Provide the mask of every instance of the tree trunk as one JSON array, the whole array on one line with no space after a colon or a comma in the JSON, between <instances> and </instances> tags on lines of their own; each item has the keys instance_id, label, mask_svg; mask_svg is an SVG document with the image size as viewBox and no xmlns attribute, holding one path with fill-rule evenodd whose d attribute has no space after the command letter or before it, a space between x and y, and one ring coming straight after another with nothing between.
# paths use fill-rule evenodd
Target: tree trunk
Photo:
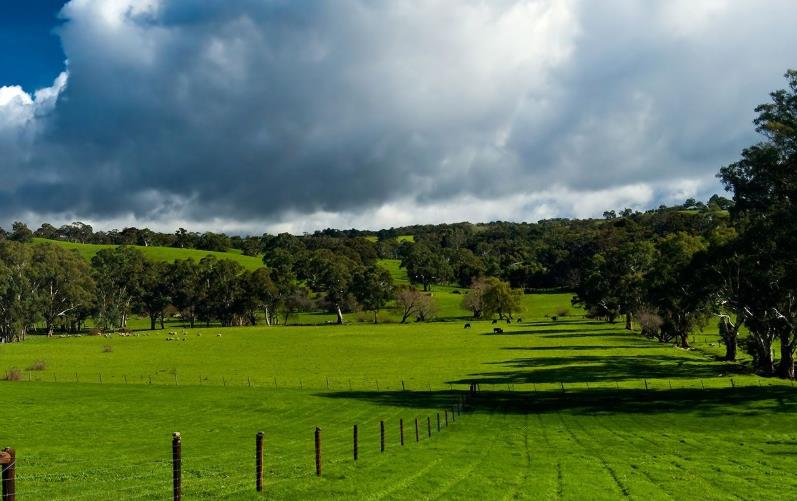
<instances>
[{"instance_id":1,"label":"tree trunk","mask_svg":"<svg viewBox=\"0 0 797 501\"><path fill-rule=\"evenodd\" d=\"M680 342L681 348L687 349L690 347L689 342L689 334L688 332L680 335Z\"/></svg>"},{"instance_id":2,"label":"tree trunk","mask_svg":"<svg viewBox=\"0 0 797 501\"><path fill-rule=\"evenodd\" d=\"M163 312L161 312L159 317L160 321L160 326L161 330L165 329L165 323L164 316L165 316Z\"/></svg>"},{"instance_id":3,"label":"tree trunk","mask_svg":"<svg viewBox=\"0 0 797 501\"><path fill-rule=\"evenodd\" d=\"M271 326L271 323L269 315L269 309L267 305L264 309L264 313L265 319L267 326Z\"/></svg>"},{"instance_id":4,"label":"tree trunk","mask_svg":"<svg viewBox=\"0 0 797 501\"><path fill-rule=\"evenodd\" d=\"M761 350L760 358L758 362L758 371L763 374L770 375L774 373L774 358L772 350L771 344L766 348Z\"/></svg>"},{"instance_id":5,"label":"tree trunk","mask_svg":"<svg viewBox=\"0 0 797 501\"><path fill-rule=\"evenodd\" d=\"M630 331L631 329L632 331L632 317L630 312L626 312L625 317L625 329Z\"/></svg>"},{"instance_id":6,"label":"tree trunk","mask_svg":"<svg viewBox=\"0 0 797 501\"><path fill-rule=\"evenodd\" d=\"M343 314L339 305L336 305L337 323L338 324L343 324L344 322Z\"/></svg>"},{"instance_id":7,"label":"tree trunk","mask_svg":"<svg viewBox=\"0 0 797 501\"><path fill-rule=\"evenodd\" d=\"M377 320L378 311L376 310L374 310L373 315L374 315L373 318L374 318L373 323L376 324L378 323Z\"/></svg>"},{"instance_id":8,"label":"tree trunk","mask_svg":"<svg viewBox=\"0 0 797 501\"><path fill-rule=\"evenodd\" d=\"M794 354L791 343L791 335L787 332L780 335L780 355L781 355L777 373L780 378L789 379L795 379Z\"/></svg>"},{"instance_id":9,"label":"tree trunk","mask_svg":"<svg viewBox=\"0 0 797 501\"><path fill-rule=\"evenodd\" d=\"M729 337L725 341L726 351L724 359L726 361L736 361L737 351L737 336Z\"/></svg>"},{"instance_id":10,"label":"tree trunk","mask_svg":"<svg viewBox=\"0 0 797 501\"><path fill-rule=\"evenodd\" d=\"M154 330L156 329L157 315L155 314L150 314L150 319L151 329L149 330Z\"/></svg>"}]
</instances>

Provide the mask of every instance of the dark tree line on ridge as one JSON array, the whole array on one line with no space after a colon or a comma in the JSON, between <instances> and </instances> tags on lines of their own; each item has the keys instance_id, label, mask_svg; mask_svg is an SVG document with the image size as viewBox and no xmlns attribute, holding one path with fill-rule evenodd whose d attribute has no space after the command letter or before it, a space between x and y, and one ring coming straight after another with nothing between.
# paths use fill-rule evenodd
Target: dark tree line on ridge
<instances>
[{"instance_id":1,"label":"dark tree line on ridge","mask_svg":"<svg viewBox=\"0 0 797 501\"><path fill-rule=\"evenodd\" d=\"M79 222L56 229L47 223L34 232L16 222L9 232L0 232L0 291L4 298L0 310L0 337L18 337L38 321L50 332L55 328L78 329L88 317L104 327L123 327L130 312L149 314L154 325L169 307L178 311L188 323L216 320L225 325L253 323L257 313L271 324L295 312L321 308L334 313L342 323L344 314L361 308L376 314L392 301L404 321L414 316L421 321L433 316L434 306L425 292L442 283L471 289L462 305L479 315L511 316L519 291L574 291L574 303L585 308L590 316L613 322L621 318L629 329L636 323L644 335L687 348L691 332L713 323L718 324L728 360L735 360L740 348L751 355L757 372L794 378L794 352L797 347L797 221L794 203L797 198L797 72L788 71L788 88L771 93L771 101L756 108L755 127L764 140L744 150L739 161L722 168L718 175L733 200L714 195L705 204L691 199L681 205L644 211L608 210L601 219L554 219L531 223L491 222L409 226L374 232L330 229L300 236L287 234L239 237L179 230L173 235L132 228L100 233ZM149 263L129 246L100 252L88 266L69 252L42 245L26 246L13 243L30 241L33 237L99 243L158 245L215 250L239 248L249 255L263 255L264 269L246 273L238 264L208 257L199 262ZM399 259L413 286L397 287L378 259ZM503 292L499 303L510 305L507 311L480 303L485 285ZM69 285L59 291L74 290L74 301L58 297L51 286L60 280ZM47 272L51 265L70 272Z\"/></svg>"}]
</instances>

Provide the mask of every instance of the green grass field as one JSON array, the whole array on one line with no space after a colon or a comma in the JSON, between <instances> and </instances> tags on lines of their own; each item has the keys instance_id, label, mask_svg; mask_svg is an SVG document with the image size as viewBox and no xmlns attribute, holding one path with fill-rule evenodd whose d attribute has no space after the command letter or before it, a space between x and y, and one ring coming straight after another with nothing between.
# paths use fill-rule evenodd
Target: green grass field
<instances>
[{"instance_id":1,"label":"green grass field","mask_svg":"<svg viewBox=\"0 0 797 501\"><path fill-rule=\"evenodd\" d=\"M797 395L791 386L745 374L701 350L684 351L646 340L617 326L571 317L555 323L544 317L550 309L569 303L566 295L531 297L523 323L504 326L505 335L492 335L490 322L472 322L473 329L463 329L461 322L331 326L185 330L176 341L166 341L167 332L143 333L130 337L32 338L24 343L0 346L0 369L21 368L22 381L0 381L4 407L0 444L17 449L19 499L164 499L170 494L170 440L172 431L183 432L183 482L186 499L331 499L752 499L781 498L797 486L793 472L797 466ZM438 433L435 414L451 406L472 381L481 385L469 411ZM254 494L254 436L258 430L266 433L266 496ZM314 477L313 429L323 429L324 476ZM354 423L360 429L360 460L352 461L351 438ZM386 420L387 451L379 453L379 420ZM405 420L406 446L398 444L398 419ZM414 418L420 418L421 442L415 443ZM39 360L46 361L46 370L25 371ZM426 436L426 417L432 420L432 438Z\"/></svg>"},{"instance_id":2,"label":"green grass field","mask_svg":"<svg viewBox=\"0 0 797 501\"><path fill-rule=\"evenodd\" d=\"M168 247L146 246L130 246L139 250L149 259L156 261L172 262L178 259L191 259L198 261L204 257L211 255L219 259L229 259L237 262L247 269L253 270L263 266L262 257L244 256L238 249L231 249L227 252L217 252L192 249L185 249ZM49 243L76 250L88 261L101 249L114 248L115 245L84 244L53 240L35 238L33 243Z\"/></svg>"}]
</instances>

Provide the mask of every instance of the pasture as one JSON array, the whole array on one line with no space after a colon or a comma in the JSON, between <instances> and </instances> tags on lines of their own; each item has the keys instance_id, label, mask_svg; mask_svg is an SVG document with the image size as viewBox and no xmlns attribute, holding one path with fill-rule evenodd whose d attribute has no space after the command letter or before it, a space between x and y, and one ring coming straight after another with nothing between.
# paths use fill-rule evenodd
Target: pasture
<instances>
[{"instance_id":1,"label":"pasture","mask_svg":"<svg viewBox=\"0 0 797 501\"><path fill-rule=\"evenodd\" d=\"M250 271L263 266L262 257L243 255L238 249L230 249L226 252L220 252L170 247L148 246L129 246L142 252L146 258L154 261L173 262L179 259L190 259L198 261L207 256L213 256L219 259L227 259L237 262ZM64 241L36 238L32 240L34 244L41 243L48 243L77 251L86 261L90 261L93 256L102 249L109 249L118 247L114 245L92 244L83 244Z\"/></svg>"},{"instance_id":2,"label":"pasture","mask_svg":"<svg viewBox=\"0 0 797 501\"><path fill-rule=\"evenodd\" d=\"M0 346L0 370L21 369L22 381L0 381L4 409L0 443L18 449L18 491L21 499L164 499L170 494L170 440L173 430L183 434L183 484L186 498L247 499L474 499L678 499L779 498L796 486L797 398L791 385L743 374L701 350L687 351L648 341L617 326L574 317L555 322L545 317L552 307L567 305L568 296L554 295L530 300L523 324L504 325L505 334L493 336L490 322L473 322L470 330L460 322L329 326L172 329L178 333L141 331L131 337L32 338L24 343ZM437 433L435 415L452 406L473 381L481 387L466 413ZM254 492L254 438L257 431L265 432L266 479L264 496ZM313 429L322 428L324 472L318 479L314 472ZM352 460L352 427L359 425L359 461ZM379 453L379 420L386 424L386 452ZM405 422L405 446L399 446L398 419ZM415 443L414 418L421 422L420 442ZM432 419L432 438L426 435L426 418ZM44 361L44 370L25 370Z\"/></svg>"}]
</instances>

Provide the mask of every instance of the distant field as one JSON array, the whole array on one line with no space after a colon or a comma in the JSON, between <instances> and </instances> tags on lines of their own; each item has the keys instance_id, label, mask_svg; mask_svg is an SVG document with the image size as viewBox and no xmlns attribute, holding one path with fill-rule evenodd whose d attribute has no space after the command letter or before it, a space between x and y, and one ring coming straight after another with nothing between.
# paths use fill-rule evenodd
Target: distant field
<instances>
[{"instance_id":1,"label":"distant field","mask_svg":"<svg viewBox=\"0 0 797 501\"><path fill-rule=\"evenodd\" d=\"M231 249L227 252L216 252L191 249L184 249L167 247L145 246L130 246L139 250L149 259L156 261L172 262L178 259L192 259L197 261L209 255L222 259L229 259L237 262L249 270L253 270L263 266L261 257L244 256L238 249ZM70 249L75 249L88 261L101 249L117 247L113 245L83 244L36 238L33 243L52 243Z\"/></svg>"},{"instance_id":2,"label":"distant field","mask_svg":"<svg viewBox=\"0 0 797 501\"><path fill-rule=\"evenodd\" d=\"M492 335L490 322L473 322L470 330L457 321L427 324L205 329L180 331L173 342L167 332L140 333L132 337L32 338L24 343L0 346L0 371L21 367L22 382L0 382L5 409L0 444L17 447L19 499L163 499L169 495L169 445L171 431L183 432L185 498L255 499L252 452L255 432L266 433L266 496L277 499L625 499L784 499L782 493L797 488L797 457L792 450L797 438L797 390L786 384L738 373L738 368L698 351L686 351L649 341L614 325L573 317L554 322L544 316L550 308L568 304L565 297L553 294L548 300L535 295L522 324L504 325L505 335ZM438 435L435 419L473 381L482 388L470 411ZM314 476L312 438L316 425L324 431L324 477ZM360 425L360 459L356 465L351 457L352 424ZM386 420L388 452L378 453L379 420ZM398 445L398 418L405 420L406 446ZM421 443L415 444L414 417L420 417ZM433 419L433 438L425 437L425 417ZM26 372L38 359L45 362L46 370Z\"/></svg>"},{"instance_id":3,"label":"distant field","mask_svg":"<svg viewBox=\"0 0 797 501\"><path fill-rule=\"evenodd\" d=\"M395 238L400 242L408 241L409 242L414 242L414 236L412 235L401 235ZM377 242L379 237L375 236L367 236L363 238L365 238L368 240L372 242Z\"/></svg>"}]
</instances>

